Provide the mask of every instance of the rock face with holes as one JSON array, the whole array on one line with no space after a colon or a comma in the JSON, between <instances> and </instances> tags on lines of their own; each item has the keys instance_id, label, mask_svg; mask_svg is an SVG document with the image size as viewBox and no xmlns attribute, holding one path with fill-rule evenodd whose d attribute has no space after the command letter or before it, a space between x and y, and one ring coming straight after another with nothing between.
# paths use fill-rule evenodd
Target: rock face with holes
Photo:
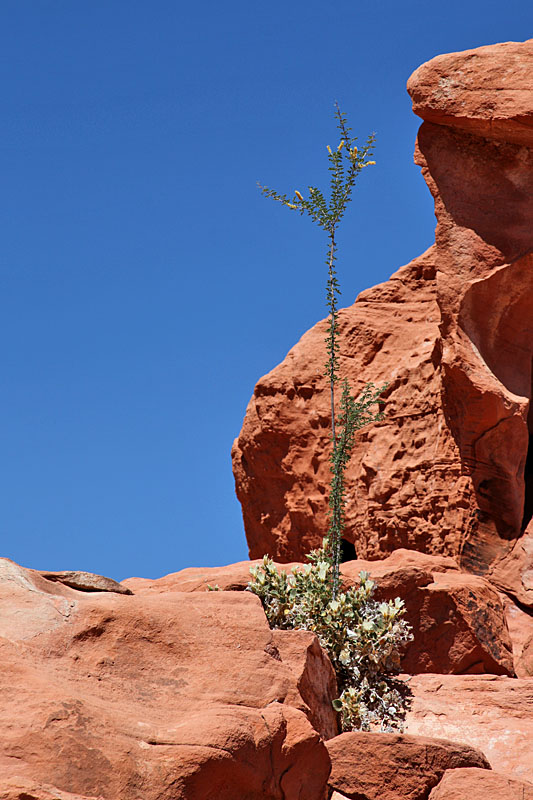
<instances>
[{"instance_id":1,"label":"rock face with holes","mask_svg":"<svg viewBox=\"0 0 533 800\"><path fill-rule=\"evenodd\" d=\"M338 733L330 696L336 692L329 662L311 633L296 631L276 638L268 625L258 598L244 592L162 593L132 597L113 591L77 590L0 558L0 796L15 800L90 800L191 800L233 800L237 797L265 800L323 800L331 764L323 739Z\"/></svg>"},{"instance_id":2,"label":"rock face with holes","mask_svg":"<svg viewBox=\"0 0 533 800\"><path fill-rule=\"evenodd\" d=\"M419 68L407 83L414 109L423 119L414 157L433 196L437 221L435 245L380 285L361 293L354 304L340 313L340 373L357 393L367 381L390 384L383 395L387 418L360 433L347 475L348 502L346 538L355 544L359 558L377 559L399 547L455 556L465 569L487 576L526 605L533 605L533 417L532 404L533 314L533 42L507 43L438 57ZM325 497L329 483L329 397L323 373L325 324L323 320L301 338L282 363L258 382L233 452L234 473L252 558L267 552L280 561L298 559L320 542L327 526Z\"/></svg>"}]
</instances>

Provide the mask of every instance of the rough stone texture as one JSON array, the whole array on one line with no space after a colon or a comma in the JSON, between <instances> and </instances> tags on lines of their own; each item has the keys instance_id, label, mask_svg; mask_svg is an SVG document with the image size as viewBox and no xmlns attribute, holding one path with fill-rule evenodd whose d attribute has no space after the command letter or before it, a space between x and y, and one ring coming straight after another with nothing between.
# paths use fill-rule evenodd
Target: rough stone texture
<instances>
[{"instance_id":1,"label":"rough stone texture","mask_svg":"<svg viewBox=\"0 0 533 800\"><path fill-rule=\"evenodd\" d=\"M522 43L507 42L465 51L437 56L417 69L408 82L407 87L413 102L413 111L425 120L462 129L485 138L522 145L533 146L533 82L531 68L533 61L533 39Z\"/></svg>"},{"instance_id":2,"label":"rough stone texture","mask_svg":"<svg viewBox=\"0 0 533 800\"><path fill-rule=\"evenodd\" d=\"M285 699L286 703L304 712L323 739L328 740L338 735L339 731L338 717L331 703L339 696L335 672L325 651L320 646L317 638L312 632L301 630L272 630L274 658L277 652L283 664L287 665L295 679Z\"/></svg>"},{"instance_id":3,"label":"rough stone texture","mask_svg":"<svg viewBox=\"0 0 533 800\"><path fill-rule=\"evenodd\" d=\"M435 369L435 348L438 337L439 314L435 294L435 271L433 250L396 274L388 283L360 295L354 306L339 313L341 378L348 377L355 393L370 379L379 384L387 382L387 420L359 433L347 475L347 539L356 540L358 555L363 558L380 558L398 547L452 553L456 513L452 513L445 531L443 515L449 505L447 476L450 458L429 459L429 453L435 454L439 448L440 384ZM304 335L282 364L259 381L247 409L242 431L232 450L237 495L242 504L245 528L252 559L268 553L278 561L302 560L305 553L320 544L327 527L327 496L330 478L329 466L330 432L329 390L323 378L325 320ZM447 552L443 544L447 534L451 541ZM460 477L458 468L452 482ZM417 546L425 539L425 547Z\"/></svg>"},{"instance_id":4,"label":"rough stone texture","mask_svg":"<svg viewBox=\"0 0 533 800\"><path fill-rule=\"evenodd\" d=\"M500 596L505 606L507 624L512 643L514 665L516 676L520 678L533 677L533 613L528 609L520 608L508 597L501 592Z\"/></svg>"},{"instance_id":5,"label":"rough stone texture","mask_svg":"<svg viewBox=\"0 0 533 800\"><path fill-rule=\"evenodd\" d=\"M533 677L533 635L525 643L518 660L518 668L522 677Z\"/></svg>"},{"instance_id":6,"label":"rough stone texture","mask_svg":"<svg viewBox=\"0 0 533 800\"><path fill-rule=\"evenodd\" d=\"M2 777L0 786L1 796L1 800L108 800L102 796L94 797L89 797L62 791L48 784L19 778L9 779Z\"/></svg>"},{"instance_id":7,"label":"rough stone texture","mask_svg":"<svg viewBox=\"0 0 533 800\"><path fill-rule=\"evenodd\" d=\"M348 504L346 538L355 543L359 557L375 559L399 547L455 556L466 569L486 576L525 605L533 605L533 521L525 529L533 511L533 455L525 462L533 431L532 390L533 334L533 154L531 137L533 114L533 42L496 45L437 58L417 70L408 83L416 112L426 120L419 131L415 159L434 197L437 222L435 245L383 284L360 294L354 305L340 312L340 376L348 377L356 394L367 381L390 384L385 392L386 418L360 433L347 474ZM325 321L308 331L280 365L258 382L233 452L234 473L252 558L268 552L279 561L297 559L320 542L327 527L329 400L323 372Z\"/></svg>"},{"instance_id":8,"label":"rough stone texture","mask_svg":"<svg viewBox=\"0 0 533 800\"><path fill-rule=\"evenodd\" d=\"M470 745L482 751L488 759L493 769L517 780L533 782L532 744L533 740L533 679L517 679L485 675L481 676L419 675L411 678L410 685L414 695L412 710L407 714L407 732L412 735L444 738Z\"/></svg>"},{"instance_id":9,"label":"rough stone texture","mask_svg":"<svg viewBox=\"0 0 533 800\"><path fill-rule=\"evenodd\" d=\"M533 784L511 779L507 776L494 772L473 768L469 769L460 769L447 771L438 785L432 791L428 800L491 800L495 798L499 800L533 800Z\"/></svg>"},{"instance_id":10,"label":"rough stone texture","mask_svg":"<svg viewBox=\"0 0 533 800\"><path fill-rule=\"evenodd\" d=\"M221 592L152 594L139 597L106 592L82 593L4 560L0 562L0 796L12 797L18 784L24 787L17 800L46 800L49 786L64 800L99 797L111 800L228 800L240 797L252 800L298 800L302 797L323 800L330 764L326 749L304 712L290 705L291 697L303 708L305 701L297 696L292 668L281 661L258 598L249 593Z\"/></svg>"},{"instance_id":11,"label":"rough stone texture","mask_svg":"<svg viewBox=\"0 0 533 800\"><path fill-rule=\"evenodd\" d=\"M514 675L512 645L506 621L505 606L499 594L482 578L457 571L432 573L427 562L431 557L425 556L427 567L413 566L403 567L401 557L405 551L397 551L392 558L377 562L352 561L342 565L342 574L358 582L359 571L364 568L377 583L376 600L389 600L401 596L406 608L406 618L413 628L414 640L408 645L402 658L402 669L409 674L430 673L490 673L500 675Z\"/></svg>"},{"instance_id":12,"label":"rough stone texture","mask_svg":"<svg viewBox=\"0 0 533 800\"><path fill-rule=\"evenodd\" d=\"M462 767L492 768L483 753L469 746L456 742L406 735L378 733L351 732L342 734L329 741L327 745L332 764L329 786L354 800L425 800L432 788L436 786L445 771Z\"/></svg>"},{"instance_id":13,"label":"rough stone texture","mask_svg":"<svg viewBox=\"0 0 533 800\"><path fill-rule=\"evenodd\" d=\"M42 577L48 580L62 583L72 588L84 591L101 591L114 592L122 594L132 594L131 590L115 580L102 576L91 573L79 571L64 571L60 572L41 572Z\"/></svg>"},{"instance_id":14,"label":"rough stone texture","mask_svg":"<svg viewBox=\"0 0 533 800\"><path fill-rule=\"evenodd\" d=\"M253 561L244 561L220 567L204 567L200 568L190 567L157 579L149 579L134 577L122 581L122 585L132 590L135 594L156 593L165 593L171 591L187 592L196 591L208 591L209 587L236 591L245 589L251 579L250 568L260 563L260 559ZM284 569L290 569L291 565L285 565Z\"/></svg>"},{"instance_id":15,"label":"rough stone texture","mask_svg":"<svg viewBox=\"0 0 533 800\"><path fill-rule=\"evenodd\" d=\"M343 586L359 585L359 573L366 570L377 583L376 600L389 600L400 596L406 604L406 618L413 627L414 641L407 646L402 661L402 670L414 674L422 672L514 674L512 646L506 619L512 612L508 606L516 608L505 596L497 593L484 578L460 572L455 561L448 557L436 556L400 549L381 561L356 560L342 564ZM239 591L245 589L250 579L250 566L261 562L257 560L214 568L189 568L156 580L133 578L122 582L140 595L172 591L205 592L209 586L219 585L220 589ZM297 562L288 564L277 563L278 569L287 571L304 566ZM520 654L523 644L520 639L523 624L515 627ZM295 663L291 665L296 674L301 674L300 666Z\"/></svg>"}]
</instances>

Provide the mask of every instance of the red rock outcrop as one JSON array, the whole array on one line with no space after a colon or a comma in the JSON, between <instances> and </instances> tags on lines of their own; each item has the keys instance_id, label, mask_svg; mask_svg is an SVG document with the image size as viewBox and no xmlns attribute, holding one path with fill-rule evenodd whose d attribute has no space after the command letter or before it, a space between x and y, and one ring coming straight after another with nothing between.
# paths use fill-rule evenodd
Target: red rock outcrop
<instances>
[{"instance_id":1,"label":"red rock outcrop","mask_svg":"<svg viewBox=\"0 0 533 800\"><path fill-rule=\"evenodd\" d=\"M533 368L533 39L523 43L506 43L438 57L419 68L407 83L415 112L425 120L419 131L415 158L434 197L437 222L435 245L385 283L361 293L353 306L340 312L340 375L348 378L355 393L368 381L390 384L384 393L386 419L360 432L347 475L348 500L346 538L355 544L359 557L377 559L399 547L455 556L463 568L485 576L526 605L533 605ZM280 562L298 559L320 543L327 526L327 495L329 483L329 399L323 374L325 322L321 322L303 336L280 365L258 382L233 452L234 473L252 558L267 552Z\"/></svg>"},{"instance_id":2,"label":"red rock outcrop","mask_svg":"<svg viewBox=\"0 0 533 800\"><path fill-rule=\"evenodd\" d=\"M343 587L359 585L359 573L366 570L377 584L375 599L382 601L401 597L405 603L407 620L413 628L414 639L407 646L401 662L403 671L414 674L427 672L453 674L477 673L514 675L513 646L516 642L517 656L521 654L529 631L522 617L529 618L501 595L483 578L459 571L453 559L400 549L381 561L353 560L342 565ZM250 565L261 563L257 560L212 568L189 568L156 580L133 578L122 583L139 594L157 594L170 591L204 592L214 585L226 590L243 591L250 581ZM511 640L506 619L516 611L521 615L513 627L515 637ZM279 569L287 571L303 567L301 563L277 564ZM302 636L304 632L275 631L273 636ZM293 671L302 675L303 686L306 681L305 672L292 661ZM306 659L314 659L304 647L302 638L298 645L300 654L307 653ZM334 734L328 721L326 739ZM323 690L322 697L330 696L332 690ZM315 708L321 706L318 700L310 705ZM316 687L320 683L318 676L313 682Z\"/></svg>"},{"instance_id":3,"label":"red rock outcrop","mask_svg":"<svg viewBox=\"0 0 533 800\"><path fill-rule=\"evenodd\" d=\"M491 766L481 751L460 743L423 737L382 733L349 732L341 734L327 743L332 765L329 786L351 800L426 800L431 789L436 786L445 772L457 768L476 768L489 771Z\"/></svg>"},{"instance_id":4,"label":"red rock outcrop","mask_svg":"<svg viewBox=\"0 0 533 800\"><path fill-rule=\"evenodd\" d=\"M531 757L533 737L533 680L483 675L419 675L411 678L409 684L414 695L412 709L407 716L407 733L414 735L448 739L470 745L484 753L494 770L514 779L533 783L533 761Z\"/></svg>"},{"instance_id":5,"label":"red rock outcrop","mask_svg":"<svg viewBox=\"0 0 533 800\"><path fill-rule=\"evenodd\" d=\"M439 783L430 794L429 800L488 800L488 798L498 798L498 800L533 800L533 784L511 779L507 776L495 772L483 770L476 768L465 768L447 771Z\"/></svg>"},{"instance_id":6,"label":"red rock outcrop","mask_svg":"<svg viewBox=\"0 0 533 800\"><path fill-rule=\"evenodd\" d=\"M2 776L0 786L1 796L2 800L105 800L101 795L98 797L89 797L62 791L49 784L29 779L16 778L12 779Z\"/></svg>"},{"instance_id":7,"label":"red rock outcrop","mask_svg":"<svg viewBox=\"0 0 533 800\"><path fill-rule=\"evenodd\" d=\"M389 600L401 596L406 608L406 618L413 628L413 641L407 645L402 661L402 669L409 674L430 673L464 674L469 673L490 673L500 675L514 675L512 644L506 619L506 605L498 593L483 578L454 570L444 572L431 570L431 557L423 556L419 559L425 566L403 566L404 553L412 563L417 561L418 554L399 549L387 560L371 562L352 561L342 565L342 574L356 584L359 571L364 568L377 583L376 600Z\"/></svg>"},{"instance_id":8,"label":"red rock outcrop","mask_svg":"<svg viewBox=\"0 0 533 800\"><path fill-rule=\"evenodd\" d=\"M528 610L521 608L512 601L509 597L502 593L499 594L504 603L506 611L506 620L508 629L512 644L514 668L517 677L533 677L533 614Z\"/></svg>"},{"instance_id":9,"label":"red rock outcrop","mask_svg":"<svg viewBox=\"0 0 533 800\"><path fill-rule=\"evenodd\" d=\"M135 577L121 583L87 573L39 573L0 558L0 799L9 800L324 800L333 789L333 798L464 800L533 798L533 612L533 487L533 40L442 56L421 67L408 81L414 109L423 119L415 156L436 202L436 244L385 283L361 294L353 306L340 312L341 370L356 391L368 381L385 382L386 419L360 433L348 475L347 539L355 544L360 558L343 565L344 586L353 584L364 569L378 582L377 599L402 596L416 637L402 659L414 698L405 735L340 733L331 702L338 692L330 661L310 631L270 631L258 598L246 591L250 562L208 569L188 569L154 581ZM329 405L323 377L325 321L304 335L280 366L258 382L232 456L252 556L270 553L287 568L320 542L327 525Z\"/></svg>"},{"instance_id":10,"label":"red rock outcrop","mask_svg":"<svg viewBox=\"0 0 533 800\"><path fill-rule=\"evenodd\" d=\"M276 800L323 799L331 764L324 743L309 721L310 704L325 691L329 673L312 668L319 656L313 649L313 636L298 631L303 652L298 653L298 642L282 643L269 628L258 598L245 592L164 593L129 597L115 592L85 592L43 578L38 572L23 569L5 558L0 563L0 797L45 800L51 795L62 800L97 798L108 800L233 800L237 797ZM317 709L318 725L328 721Z\"/></svg>"}]
</instances>

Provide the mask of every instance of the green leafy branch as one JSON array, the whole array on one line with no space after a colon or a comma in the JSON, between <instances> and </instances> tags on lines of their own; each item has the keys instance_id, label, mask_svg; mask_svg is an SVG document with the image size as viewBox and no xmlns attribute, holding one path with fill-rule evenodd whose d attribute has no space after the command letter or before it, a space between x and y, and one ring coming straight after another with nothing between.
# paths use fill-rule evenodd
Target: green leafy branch
<instances>
[{"instance_id":1,"label":"green leafy branch","mask_svg":"<svg viewBox=\"0 0 533 800\"><path fill-rule=\"evenodd\" d=\"M329 315L326 340L327 358L325 366L325 376L329 378L332 450L330 465L332 477L329 499L330 521L327 537L327 547L332 566L332 595L334 600L339 590L339 569L345 514L344 474L351 455L354 433L365 424L382 419L380 412L373 414L370 410L386 387L377 389L370 383L357 400L352 397L347 381L343 385L340 416L337 426L335 400L335 386L339 379L339 322L338 299L341 293L336 270L337 250L336 236L339 224L345 213L359 174L366 167L376 163L371 159L375 138L372 134L360 150L345 117L336 102L335 111L340 140L336 150L327 145L328 170L330 174L329 201L316 186L309 186L309 195L307 199L296 189L293 199L268 187L259 185L264 195L302 214L306 214L321 228L326 232L328 239L326 263L328 270L326 289L326 299Z\"/></svg>"}]
</instances>

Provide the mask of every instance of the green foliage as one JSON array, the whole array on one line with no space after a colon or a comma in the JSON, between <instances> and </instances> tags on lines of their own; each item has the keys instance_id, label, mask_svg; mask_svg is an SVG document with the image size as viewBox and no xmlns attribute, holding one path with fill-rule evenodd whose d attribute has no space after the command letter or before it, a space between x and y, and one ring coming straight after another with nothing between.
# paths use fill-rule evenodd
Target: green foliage
<instances>
[{"instance_id":1,"label":"green foliage","mask_svg":"<svg viewBox=\"0 0 533 800\"><path fill-rule=\"evenodd\" d=\"M301 568L295 568L289 573L280 571L269 557L265 556L261 565L251 568L252 579L248 589L261 598L269 624L274 628L287 629L304 629L314 632L330 658L336 673L340 695L333 705L340 713L343 730L361 729L367 730L378 724L382 730L402 729L407 697L406 685L394 677L399 668L399 648L412 638L409 625L402 618L405 611L401 599L378 603L373 599L374 583L365 572L360 572L360 585L339 593L336 599L332 598L332 560L323 548L310 554L310 562Z\"/></svg>"},{"instance_id":2,"label":"green foliage","mask_svg":"<svg viewBox=\"0 0 533 800\"><path fill-rule=\"evenodd\" d=\"M351 395L348 382L344 380L339 421L341 432L337 435L335 400L335 385L339 380L338 310L337 298L341 294L335 266L337 249L336 235L338 226L351 199L357 177L364 168L376 163L368 158L372 153L374 142L374 134L369 137L360 151L345 117L335 103L335 111L340 139L339 145L334 151L328 144L328 169L330 174L329 201L316 186L309 186L309 198L305 199L299 191L295 191L294 198L260 185L263 194L291 209L310 216L313 222L326 232L328 239L326 263L328 270L326 296L329 318L326 340L327 357L324 374L329 378L330 392L332 452L330 463L332 478L329 498L330 518L327 547L331 554L333 565L333 598L338 594L341 542L344 525L344 474L349 461L355 431L369 422L381 419L381 413L373 413L369 410L378 400L385 387L377 389L371 384L367 385L357 400Z\"/></svg>"},{"instance_id":3,"label":"green foliage","mask_svg":"<svg viewBox=\"0 0 533 800\"><path fill-rule=\"evenodd\" d=\"M326 297L329 314L326 342L325 376L329 379L332 451L330 457L329 527L321 549L309 554L309 564L288 574L279 571L266 555L261 566L253 569L249 589L261 598L270 626L278 628L299 628L313 631L329 655L336 672L341 695L334 703L344 730L363 729L379 724L382 730L401 729L406 707L408 691L406 685L394 677L399 667L399 648L411 638L409 625L402 619L405 610L400 599L387 603L378 603L373 599L374 583L362 572L360 586L341 592L340 577L341 542L345 521L345 472L350 460L356 432L366 424L382 419L382 414L373 410L386 386L377 389L372 383L367 384L356 399L352 394L347 380L343 380L338 419L335 401L335 387L339 380L338 299L340 291L336 270L337 229L351 199L357 176L365 167L376 162L368 160L375 142L372 134L360 151L344 116L336 103L336 117L341 141L335 150L328 146L328 167L330 175L329 200L316 186L310 186L308 199L296 190L293 198L260 185L263 194L311 219L326 232L328 239L326 263L328 268Z\"/></svg>"},{"instance_id":4,"label":"green foliage","mask_svg":"<svg viewBox=\"0 0 533 800\"><path fill-rule=\"evenodd\" d=\"M354 399L350 392L348 382L345 378L343 384L339 420L340 432L334 444L330 457L330 468L332 475L329 498L329 525L327 537L327 548L331 551L332 563L332 594L334 600L338 592L339 584L339 571L341 552L341 542L345 518L345 472L350 460L356 431L371 422L382 420L383 414L371 411L372 407L377 403L381 394L385 390L385 386L376 389L372 383L367 384L357 399Z\"/></svg>"},{"instance_id":5,"label":"green foliage","mask_svg":"<svg viewBox=\"0 0 533 800\"><path fill-rule=\"evenodd\" d=\"M328 144L328 168L330 175L329 202L317 187L309 186L309 198L305 199L297 189L293 199L270 188L259 185L264 194L291 209L307 215L321 228L326 232L328 239L326 262L328 269L328 276L326 288L326 300L330 315L328 331L326 340L328 356L326 364L326 374L332 385L338 381L338 309L337 298L341 294L335 267L337 249L336 236L337 229L351 199L357 177L364 168L376 163L368 158L372 153L375 138L373 134L369 136L365 145L359 150L356 144L358 138L352 136L345 117L341 112L339 106L335 103L335 111L340 138L339 146L333 151ZM332 407L332 416L333 438L335 438L335 426L334 411Z\"/></svg>"}]
</instances>

